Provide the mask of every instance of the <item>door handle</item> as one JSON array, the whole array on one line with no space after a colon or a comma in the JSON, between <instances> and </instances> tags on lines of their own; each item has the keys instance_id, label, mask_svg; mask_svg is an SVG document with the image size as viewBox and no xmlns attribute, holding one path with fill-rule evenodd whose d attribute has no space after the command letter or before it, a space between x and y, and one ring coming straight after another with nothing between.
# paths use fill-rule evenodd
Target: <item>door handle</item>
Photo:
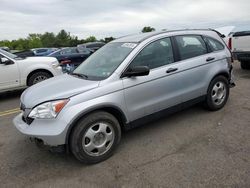
<instances>
[{"instance_id":1,"label":"door handle","mask_svg":"<svg viewBox=\"0 0 250 188\"><path fill-rule=\"evenodd\" d=\"M174 72L178 70L178 68L170 68L165 72L168 73Z\"/></svg>"},{"instance_id":2,"label":"door handle","mask_svg":"<svg viewBox=\"0 0 250 188\"><path fill-rule=\"evenodd\" d=\"M206 60L207 62L212 61L216 58L212 57L208 57Z\"/></svg>"}]
</instances>

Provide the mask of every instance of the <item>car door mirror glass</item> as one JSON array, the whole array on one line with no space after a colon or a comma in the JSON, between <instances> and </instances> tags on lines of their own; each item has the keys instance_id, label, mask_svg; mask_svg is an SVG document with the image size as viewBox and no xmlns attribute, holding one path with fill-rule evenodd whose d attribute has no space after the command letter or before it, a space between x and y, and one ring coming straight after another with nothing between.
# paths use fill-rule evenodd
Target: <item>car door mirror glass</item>
<instances>
[{"instance_id":1,"label":"car door mirror glass","mask_svg":"<svg viewBox=\"0 0 250 188\"><path fill-rule=\"evenodd\" d=\"M136 67L132 67L128 69L127 69L126 73L125 71L122 77L129 77L140 76L144 76L148 75L150 71L149 67L145 66L134 66Z\"/></svg>"}]
</instances>

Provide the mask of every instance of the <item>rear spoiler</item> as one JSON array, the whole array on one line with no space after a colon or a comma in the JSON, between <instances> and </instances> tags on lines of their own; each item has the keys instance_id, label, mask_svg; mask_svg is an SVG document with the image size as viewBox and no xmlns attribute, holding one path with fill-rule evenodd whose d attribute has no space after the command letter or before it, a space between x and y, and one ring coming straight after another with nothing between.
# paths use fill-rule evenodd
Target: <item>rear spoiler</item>
<instances>
[{"instance_id":1,"label":"rear spoiler","mask_svg":"<svg viewBox=\"0 0 250 188\"><path fill-rule=\"evenodd\" d=\"M216 32L221 38L225 38L226 36L218 31L214 29L209 28L209 30Z\"/></svg>"}]
</instances>

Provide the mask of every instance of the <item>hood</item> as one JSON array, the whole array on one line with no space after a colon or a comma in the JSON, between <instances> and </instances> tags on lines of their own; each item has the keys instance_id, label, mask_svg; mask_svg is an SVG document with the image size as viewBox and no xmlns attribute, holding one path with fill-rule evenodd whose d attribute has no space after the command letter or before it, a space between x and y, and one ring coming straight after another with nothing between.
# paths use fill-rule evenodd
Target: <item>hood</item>
<instances>
[{"instance_id":1,"label":"hood","mask_svg":"<svg viewBox=\"0 0 250 188\"><path fill-rule=\"evenodd\" d=\"M32 86L24 91L21 97L21 101L25 106L27 108L32 108L38 104L48 101L52 100L68 98L74 95L76 95L87 91L95 88L99 86L99 81L91 81L82 79L66 74L65 75L57 76L39 83L33 86Z\"/></svg>"},{"instance_id":2,"label":"hood","mask_svg":"<svg viewBox=\"0 0 250 188\"><path fill-rule=\"evenodd\" d=\"M27 57L27 58L20 60L18 61L20 62L27 63L31 62L29 63L51 63L57 61L57 59L53 57Z\"/></svg>"}]
</instances>

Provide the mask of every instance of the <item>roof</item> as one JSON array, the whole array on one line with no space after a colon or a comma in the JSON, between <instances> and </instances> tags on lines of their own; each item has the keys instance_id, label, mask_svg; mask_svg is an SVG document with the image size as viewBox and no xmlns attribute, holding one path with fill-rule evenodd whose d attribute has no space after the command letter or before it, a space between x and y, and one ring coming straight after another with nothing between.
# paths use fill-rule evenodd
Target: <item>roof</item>
<instances>
[{"instance_id":1,"label":"roof","mask_svg":"<svg viewBox=\"0 0 250 188\"><path fill-rule=\"evenodd\" d=\"M179 33L184 34L182 33L187 32L189 33L193 31L195 34L197 33L210 32L208 31L218 32L216 33L221 34L217 31L210 29L186 29L182 30L172 30L157 32L156 31L152 32L137 34L125 36L117 39L111 42L128 42L139 43L149 38L160 34L169 33L175 33L175 34Z\"/></svg>"}]
</instances>

